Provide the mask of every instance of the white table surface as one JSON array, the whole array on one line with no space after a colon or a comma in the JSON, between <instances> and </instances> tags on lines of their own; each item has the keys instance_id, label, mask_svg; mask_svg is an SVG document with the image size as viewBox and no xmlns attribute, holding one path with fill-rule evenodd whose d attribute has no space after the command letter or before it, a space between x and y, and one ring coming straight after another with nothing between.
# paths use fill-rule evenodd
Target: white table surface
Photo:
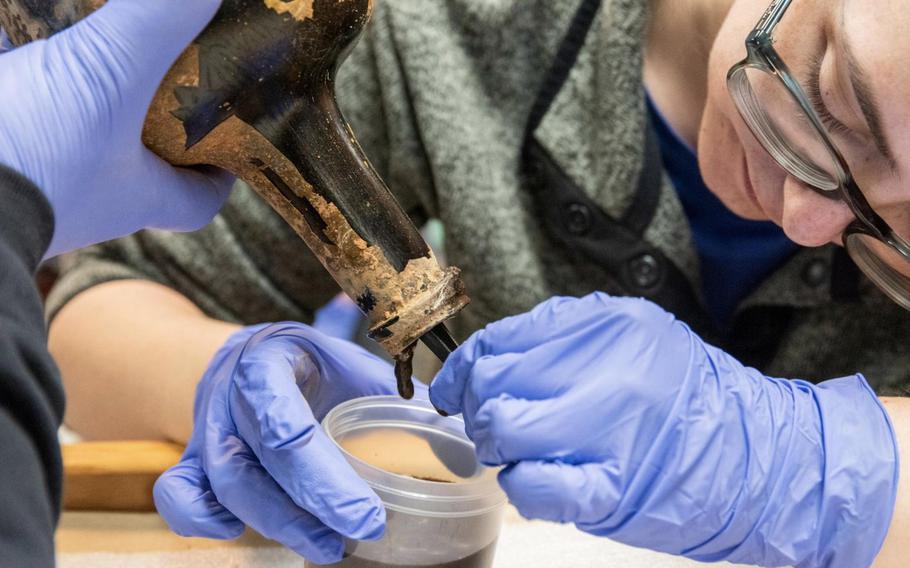
<instances>
[{"instance_id":1,"label":"white table surface","mask_svg":"<svg viewBox=\"0 0 910 568\"><path fill-rule=\"evenodd\" d=\"M303 561L293 553L251 533L232 543L199 539L185 539L172 535L158 516L153 514L64 513L58 533L58 567L63 568L258 568L303 567ZM514 510L508 511L498 546L494 568L621 568L681 568L707 565L675 557L634 548L585 534L573 527L522 520ZM734 565L723 563L710 566L729 567Z\"/></svg>"}]
</instances>

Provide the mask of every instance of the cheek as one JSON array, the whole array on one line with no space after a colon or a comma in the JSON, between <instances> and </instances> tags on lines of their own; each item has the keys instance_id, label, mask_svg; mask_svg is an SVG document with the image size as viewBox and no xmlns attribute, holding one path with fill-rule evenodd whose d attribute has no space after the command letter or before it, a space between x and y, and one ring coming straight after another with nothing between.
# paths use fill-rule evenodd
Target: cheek
<instances>
[{"instance_id":1,"label":"cheek","mask_svg":"<svg viewBox=\"0 0 910 568\"><path fill-rule=\"evenodd\" d=\"M727 90L726 79L728 71L746 57L745 40L757 21L768 6L768 0L735 0L732 5L724 21L712 46L709 57L706 110L703 116L702 132L709 134L717 130L735 128L738 132L745 128L735 108Z\"/></svg>"},{"instance_id":2,"label":"cheek","mask_svg":"<svg viewBox=\"0 0 910 568\"><path fill-rule=\"evenodd\" d=\"M744 41L768 5L768 0L735 0L712 47L709 61L707 98L698 140L699 163L706 184L728 209L742 217L755 220L766 220L773 215L756 204L744 178L743 158L748 158L751 184L757 194L761 189L762 199L767 205L769 192L774 180L768 179L764 154L741 119L727 90L726 79L728 71L745 57L746 53ZM781 180L777 180L777 192L779 193ZM770 171L777 169L775 164ZM757 167L760 161L763 167Z\"/></svg>"},{"instance_id":3,"label":"cheek","mask_svg":"<svg viewBox=\"0 0 910 568\"><path fill-rule=\"evenodd\" d=\"M757 207L750 195L745 182L744 158L745 151L736 131L719 106L709 101L704 113L698 143L698 154L699 166L706 185L725 206L739 216L749 219L761 220L766 218L762 211Z\"/></svg>"},{"instance_id":4,"label":"cheek","mask_svg":"<svg viewBox=\"0 0 910 568\"><path fill-rule=\"evenodd\" d=\"M722 100L709 102L705 110L701 127L698 150L699 166L705 183L715 196L732 212L746 219L781 223L783 205L783 187L788 175L760 145L742 121L732 103Z\"/></svg>"}]
</instances>

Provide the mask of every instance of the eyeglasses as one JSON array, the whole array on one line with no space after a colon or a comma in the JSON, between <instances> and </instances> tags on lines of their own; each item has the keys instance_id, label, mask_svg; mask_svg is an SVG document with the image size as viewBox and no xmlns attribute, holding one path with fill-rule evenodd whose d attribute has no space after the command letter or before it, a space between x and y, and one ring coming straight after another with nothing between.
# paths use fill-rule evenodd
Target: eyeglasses
<instances>
[{"instance_id":1,"label":"eyeglasses","mask_svg":"<svg viewBox=\"0 0 910 568\"><path fill-rule=\"evenodd\" d=\"M727 86L737 109L757 140L784 170L822 195L843 200L850 208L856 219L845 230L842 238L845 248L858 267L883 291L903 308L910 310L910 242L891 227L897 227L910 237L910 216L898 212L889 217L891 224L873 210L856 183L845 160L832 141L811 101L775 50L773 32L793 0L774 0L745 41L748 57L730 69L727 78Z\"/></svg>"}]
</instances>

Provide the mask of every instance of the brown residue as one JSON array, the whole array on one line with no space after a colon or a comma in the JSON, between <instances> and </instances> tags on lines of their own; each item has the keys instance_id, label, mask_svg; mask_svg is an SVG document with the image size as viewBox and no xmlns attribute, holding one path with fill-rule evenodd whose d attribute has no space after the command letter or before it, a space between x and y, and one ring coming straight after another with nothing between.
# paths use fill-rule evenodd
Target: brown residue
<instances>
[{"instance_id":1,"label":"brown residue","mask_svg":"<svg viewBox=\"0 0 910 568\"><path fill-rule=\"evenodd\" d=\"M430 477L416 476L411 476L415 479L432 482L439 483L453 483L452 481Z\"/></svg>"},{"instance_id":2,"label":"brown residue","mask_svg":"<svg viewBox=\"0 0 910 568\"><path fill-rule=\"evenodd\" d=\"M286 13L290 15L295 19L299 21L303 21L313 17L314 13L313 8L313 0L264 0L266 6L271 9L280 14Z\"/></svg>"},{"instance_id":3,"label":"brown residue","mask_svg":"<svg viewBox=\"0 0 910 568\"><path fill-rule=\"evenodd\" d=\"M200 142L187 150L183 125L170 112L180 106L172 92L175 86L196 86L198 82L198 55L195 46L191 46L171 70L152 104L144 133L144 142L155 152L175 165L209 164L227 169L245 181L268 203L274 208L306 243L349 296L357 298L368 288L376 299L376 306L368 314L371 330L384 326L390 333L376 338L393 358L434 326L452 316L468 303L457 267L441 268L434 255L411 260L401 273L396 270L378 247L372 246L360 237L335 205L318 194L288 159L254 128L235 117L225 120ZM289 203L263 173L263 166L275 171L299 198L309 201L326 225L322 235L315 234L302 214ZM263 165L254 166L254 159Z\"/></svg>"},{"instance_id":4,"label":"brown residue","mask_svg":"<svg viewBox=\"0 0 910 568\"><path fill-rule=\"evenodd\" d=\"M174 94L175 88L199 86L199 60L197 46L188 48L166 76L152 103L143 134L143 140L150 149L174 165L189 166L204 164L217 166L230 171L248 183L300 236L346 293L353 298L361 297L368 291L375 299L375 305L367 314L371 330L383 329L376 339L391 356L397 356L434 326L459 312L469 302L457 268L441 268L434 255L412 259L401 272L387 259L382 249L367 242L357 233L336 205L323 197L301 174L291 161L257 130L234 115L223 121L191 148L186 148L186 135L183 123L171 113L181 106ZM276 187L265 174L267 170L277 176L298 197L307 202L325 225L315 230L303 215ZM271 0L272 7L300 15L311 14L312 0L294 2ZM325 152L326 148L314 148L312 152Z\"/></svg>"},{"instance_id":5,"label":"brown residue","mask_svg":"<svg viewBox=\"0 0 910 568\"><path fill-rule=\"evenodd\" d=\"M339 443L344 450L356 458L387 472L416 479L442 483L461 483L472 478L462 477L452 471L441 459L427 438L405 429L390 428L356 430L343 437ZM483 475L495 476L496 472L491 470Z\"/></svg>"}]
</instances>

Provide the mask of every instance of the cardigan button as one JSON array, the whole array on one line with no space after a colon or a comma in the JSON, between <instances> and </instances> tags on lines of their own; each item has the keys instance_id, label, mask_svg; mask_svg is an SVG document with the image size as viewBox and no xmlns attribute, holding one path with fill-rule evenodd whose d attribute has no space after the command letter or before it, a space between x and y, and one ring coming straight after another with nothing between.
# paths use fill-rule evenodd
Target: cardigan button
<instances>
[{"instance_id":1,"label":"cardigan button","mask_svg":"<svg viewBox=\"0 0 910 568\"><path fill-rule=\"evenodd\" d=\"M818 288L828 281L830 277L830 272L828 264L824 259L815 259L808 262L803 269L802 274L802 278L805 284L812 288Z\"/></svg>"},{"instance_id":2,"label":"cardigan button","mask_svg":"<svg viewBox=\"0 0 910 568\"><path fill-rule=\"evenodd\" d=\"M653 255L648 253L644 253L632 259L628 263L629 273L633 282L638 288L643 289L653 288L660 280L662 271L660 261Z\"/></svg>"},{"instance_id":3,"label":"cardigan button","mask_svg":"<svg viewBox=\"0 0 910 568\"><path fill-rule=\"evenodd\" d=\"M582 236L588 233L591 229L593 222L593 217L591 209L587 205L580 203L570 203L565 210L565 226L568 232L575 236Z\"/></svg>"}]
</instances>

